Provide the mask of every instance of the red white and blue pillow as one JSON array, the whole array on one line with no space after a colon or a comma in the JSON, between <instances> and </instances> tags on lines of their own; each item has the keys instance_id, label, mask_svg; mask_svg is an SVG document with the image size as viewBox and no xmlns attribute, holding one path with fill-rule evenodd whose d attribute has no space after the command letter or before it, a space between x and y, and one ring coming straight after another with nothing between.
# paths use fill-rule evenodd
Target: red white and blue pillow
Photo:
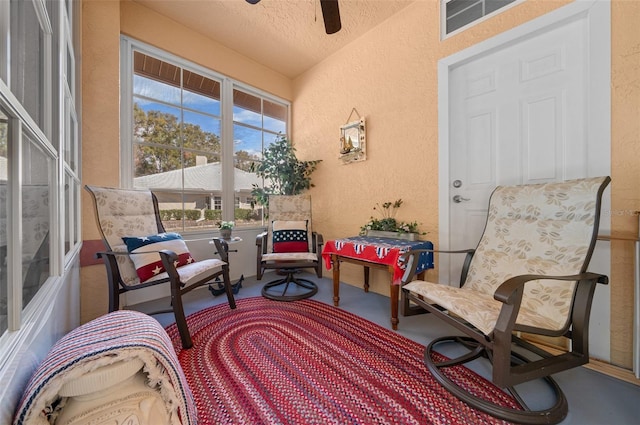
<instances>
[{"instance_id":1,"label":"red white and blue pillow","mask_svg":"<svg viewBox=\"0 0 640 425\"><path fill-rule=\"evenodd\" d=\"M273 253L279 253L304 252L309 252L307 221L291 221L275 220L272 222L273 244Z\"/></svg>"},{"instance_id":2,"label":"red white and blue pillow","mask_svg":"<svg viewBox=\"0 0 640 425\"><path fill-rule=\"evenodd\" d=\"M158 251L163 250L169 250L175 252L179 258L174 266L179 267L195 262L188 249L186 244L180 235L176 233L161 233L161 234L137 237L124 237L122 238L126 245L129 253L132 254L130 257L134 264L140 281L144 282L166 271L163 265Z\"/></svg>"}]
</instances>

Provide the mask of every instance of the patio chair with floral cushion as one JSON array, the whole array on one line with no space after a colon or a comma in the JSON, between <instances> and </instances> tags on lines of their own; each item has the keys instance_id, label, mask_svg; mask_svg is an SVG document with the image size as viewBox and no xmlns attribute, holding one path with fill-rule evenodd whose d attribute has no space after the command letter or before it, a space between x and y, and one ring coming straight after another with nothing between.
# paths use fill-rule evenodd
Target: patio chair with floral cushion
<instances>
[{"instance_id":1,"label":"patio chair with floral cushion","mask_svg":"<svg viewBox=\"0 0 640 425\"><path fill-rule=\"evenodd\" d=\"M490 198L486 227L478 245L474 250L457 251L467 254L460 287L415 280L413 270L405 276L403 290L406 299L457 328L464 335L436 338L425 349L425 363L438 381L457 397L474 407L500 418L519 423L559 423L568 413L568 403L561 389L550 375L588 363L589 318L596 283L608 284L608 277L587 271L598 233L602 193L611 180L608 176L542 184L497 187ZM457 366L484 357L490 361L492 381L513 396L523 409L502 407L478 396L457 385L451 375ZM530 408L515 386L538 378L549 386L551 403L540 405L536 399ZM568 351L558 354L534 344L522 335L550 337L565 337L568 342ZM463 354L450 360L439 359L433 355L436 347L465 349ZM421 251L417 250L405 254L405 259L414 269L417 262L410 259Z\"/></svg>"},{"instance_id":2,"label":"patio chair with floral cushion","mask_svg":"<svg viewBox=\"0 0 640 425\"><path fill-rule=\"evenodd\" d=\"M106 250L97 254L105 263L107 269L109 293L109 312L119 309L120 294L130 291L167 283L171 289L171 307L150 314L173 312L181 338L182 346L186 349L192 347L192 341L186 321L182 298L185 293L209 283L216 278L222 279L229 305L233 310L236 306L229 277L228 254L228 245L223 239L213 238L219 258L205 259L198 261L191 255L185 242L179 234L166 232L161 220L156 196L149 190L122 189L91 186L84 186L93 198L98 227Z\"/></svg>"}]
</instances>

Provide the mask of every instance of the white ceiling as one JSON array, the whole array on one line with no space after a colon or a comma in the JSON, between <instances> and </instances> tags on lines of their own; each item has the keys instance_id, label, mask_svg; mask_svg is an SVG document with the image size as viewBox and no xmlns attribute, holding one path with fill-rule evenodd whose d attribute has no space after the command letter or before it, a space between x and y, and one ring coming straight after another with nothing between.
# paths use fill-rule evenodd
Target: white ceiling
<instances>
[{"instance_id":1,"label":"white ceiling","mask_svg":"<svg viewBox=\"0 0 640 425\"><path fill-rule=\"evenodd\" d=\"M342 27L340 31L331 35L326 35L319 0L261 0L258 4L252 5L243 0L133 0L188 27L290 78L296 77L413 2L415 0L339 0Z\"/></svg>"}]
</instances>

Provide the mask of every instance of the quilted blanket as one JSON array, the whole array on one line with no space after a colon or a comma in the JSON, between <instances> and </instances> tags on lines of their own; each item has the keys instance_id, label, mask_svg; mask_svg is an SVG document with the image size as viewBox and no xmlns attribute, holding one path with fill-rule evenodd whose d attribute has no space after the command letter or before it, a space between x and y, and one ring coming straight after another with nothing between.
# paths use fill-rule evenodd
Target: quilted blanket
<instances>
[{"instance_id":1,"label":"quilted blanket","mask_svg":"<svg viewBox=\"0 0 640 425\"><path fill-rule=\"evenodd\" d=\"M105 315L75 329L59 340L52 348L31 378L15 413L14 418L14 425L28 424L47 425L54 422L64 404L64 400L57 394L65 383L97 368L123 360L138 358L144 362L143 370L148 376L148 385L159 392L167 407L172 424L197 424L196 407L185 377L167 333L156 320L142 313L131 311L117 311Z\"/></svg>"}]
</instances>

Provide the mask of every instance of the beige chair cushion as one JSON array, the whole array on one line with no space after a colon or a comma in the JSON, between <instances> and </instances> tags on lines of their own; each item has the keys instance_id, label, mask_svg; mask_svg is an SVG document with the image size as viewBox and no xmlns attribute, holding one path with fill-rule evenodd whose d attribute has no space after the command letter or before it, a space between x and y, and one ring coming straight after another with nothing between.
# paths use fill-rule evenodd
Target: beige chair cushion
<instances>
[{"instance_id":1,"label":"beige chair cushion","mask_svg":"<svg viewBox=\"0 0 640 425\"><path fill-rule=\"evenodd\" d=\"M99 226L102 230L110 248L123 244L122 236L149 235L159 233L151 192L147 190L141 190L113 189L97 187L90 187L96 198L96 206L100 220Z\"/></svg>"}]
</instances>

